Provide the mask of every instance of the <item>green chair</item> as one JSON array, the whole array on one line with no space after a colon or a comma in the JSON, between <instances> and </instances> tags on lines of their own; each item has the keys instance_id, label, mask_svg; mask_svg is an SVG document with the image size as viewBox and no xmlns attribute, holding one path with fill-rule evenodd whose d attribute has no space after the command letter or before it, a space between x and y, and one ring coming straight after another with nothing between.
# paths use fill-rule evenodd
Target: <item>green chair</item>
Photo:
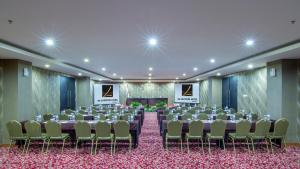
<instances>
[{"instance_id":1,"label":"green chair","mask_svg":"<svg viewBox=\"0 0 300 169\"><path fill-rule=\"evenodd\" d=\"M168 141L169 139L178 140L180 141L181 150L182 152L182 128L183 124L179 121L170 121L170 123L169 121L167 125L166 142L166 148L168 151Z\"/></svg>"},{"instance_id":2,"label":"green chair","mask_svg":"<svg viewBox=\"0 0 300 169\"><path fill-rule=\"evenodd\" d=\"M235 118L236 120L243 119L244 119L244 115L242 113L238 112L235 114Z\"/></svg>"},{"instance_id":3,"label":"green chair","mask_svg":"<svg viewBox=\"0 0 300 169\"><path fill-rule=\"evenodd\" d=\"M26 132L28 138L28 142L26 152L27 154L31 141L43 141L42 151L42 153L44 149L44 145L45 141L47 138L46 134L42 133L41 131L41 127L40 123L39 123L35 121L31 120L32 121L27 121L24 126L25 126Z\"/></svg>"},{"instance_id":4,"label":"green chair","mask_svg":"<svg viewBox=\"0 0 300 169\"><path fill-rule=\"evenodd\" d=\"M82 106L81 105L80 110L85 110L83 111L87 110L87 107L86 106Z\"/></svg>"},{"instance_id":5,"label":"green chair","mask_svg":"<svg viewBox=\"0 0 300 169\"><path fill-rule=\"evenodd\" d=\"M202 113L209 114L211 114L212 111L210 110L206 110Z\"/></svg>"},{"instance_id":6,"label":"green chair","mask_svg":"<svg viewBox=\"0 0 300 169\"><path fill-rule=\"evenodd\" d=\"M225 151L225 145L224 138L226 125L225 121L218 119L214 121L213 121L210 126L210 133L207 133L207 138L209 145L209 153L211 153L210 146L210 140L222 140L224 148Z\"/></svg>"},{"instance_id":7,"label":"green chair","mask_svg":"<svg viewBox=\"0 0 300 169\"><path fill-rule=\"evenodd\" d=\"M100 120L106 120L106 116L102 113L99 114Z\"/></svg>"},{"instance_id":8,"label":"green chair","mask_svg":"<svg viewBox=\"0 0 300 169\"><path fill-rule=\"evenodd\" d=\"M284 147L286 147L285 142L286 135L289 124L288 120L284 118L280 118L282 119L278 119L275 123L274 130L271 134L270 132L267 137L269 140L272 152L273 153L272 139L281 139L281 145L283 141L284 145Z\"/></svg>"},{"instance_id":9,"label":"green chair","mask_svg":"<svg viewBox=\"0 0 300 169\"><path fill-rule=\"evenodd\" d=\"M81 114L86 114L86 111L84 110L79 110L78 113Z\"/></svg>"},{"instance_id":10,"label":"green chair","mask_svg":"<svg viewBox=\"0 0 300 169\"><path fill-rule=\"evenodd\" d=\"M216 115L216 119L225 120L227 120L227 115L225 113L221 113Z\"/></svg>"},{"instance_id":11,"label":"green chair","mask_svg":"<svg viewBox=\"0 0 300 169\"><path fill-rule=\"evenodd\" d=\"M168 110L164 110L163 113L163 115L167 115L171 112Z\"/></svg>"},{"instance_id":12,"label":"green chair","mask_svg":"<svg viewBox=\"0 0 300 169\"><path fill-rule=\"evenodd\" d=\"M236 110L233 108L228 109L231 111L229 112L233 114L236 113Z\"/></svg>"},{"instance_id":13,"label":"green chair","mask_svg":"<svg viewBox=\"0 0 300 169\"><path fill-rule=\"evenodd\" d=\"M10 120L12 121L7 122L6 126L8 131L10 143L8 152L9 151L10 151L11 146L14 140L15 141L24 141L24 145L23 150L22 152L24 153L26 146L27 141L28 139L26 135L22 133L22 127L21 123L15 120Z\"/></svg>"},{"instance_id":14,"label":"green chair","mask_svg":"<svg viewBox=\"0 0 300 169\"><path fill-rule=\"evenodd\" d=\"M254 153L254 142L252 141L257 140L265 140L266 145L267 149L267 151L269 151L268 146L267 136L268 136L271 124L271 122L270 121L262 120L264 119L257 121L256 124L255 128L255 132L251 133L249 133L248 137L251 141L252 145L252 149Z\"/></svg>"},{"instance_id":15,"label":"green chair","mask_svg":"<svg viewBox=\"0 0 300 169\"><path fill-rule=\"evenodd\" d=\"M190 121L193 117L192 114L188 113L186 113L182 116L182 120L186 120L190 119Z\"/></svg>"},{"instance_id":16,"label":"green chair","mask_svg":"<svg viewBox=\"0 0 300 169\"><path fill-rule=\"evenodd\" d=\"M111 120L112 120L114 115L110 113L111 114L107 114L106 119Z\"/></svg>"},{"instance_id":17,"label":"green chair","mask_svg":"<svg viewBox=\"0 0 300 169\"><path fill-rule=\"evenodd\" d=\"M99 112L97 110L93 109L92 108L92 113L93 115L97 115Z\"/></svg>"},{"instance_id":18,"label":"green chair","mask_svg":"<svg viewBox=\"0 0 300 169\"><path fill-rule=\"evenodd\" d=\"M66 114L60 114L58 118L60 119L58 120L69 120L69 116Z\"/></svg>"},{"instance_id":19,"label":"green chair","mask_svg":"<svg viewBox=\"0 0 300 169\"><path fill-rule=\"evenodd\" d=\"M247 137L249 134L251 126L251 123L247 120L244 119L236 123L236 132L234 133L229 133L229 137L232 141L234 150L236 153L235 146L235 140L246 140L247 142L248 150L250 151L248 140L248 137Z\"/></svg>"},{"instance_id":20,"label":"green chair","mask_svg":"<svg viewBox=\"0 0 300 169\"><path fill-rule=\"evenodd\" d=\"M115 140L114 141L114 154L116 149L116 144L118 140L128 140L129 142L129 152L131 152L132 143L132 139L129 129L130 131L130 126L128 122L123 120L119 120L121 121L118 121L113 125L114 129Z\"/></svg>"},{"instance_id":21,"label":"green chair","mask_svg":"<svg viewBox=\"0 0 300 169\"><path fill-rule=\"evenodd\" d=\"M129 121L129 119L131 115L130 113L126 113L124 114L119 118L122 120Z\"/></svg>"},{"instance_id":22,"label":"green chair","mask_svg":"<svg viewBox=\"0 0 300 169\"><path fill-rule=\"evenodd\" d=\"M84 116L81 114L76 114L75 117L76 122L77 121L82 120L84 120Z\"/></svg>"},{"instance_id":23,"label":"green chair","mask_svg":"<svg viewBox=\"0 0 300 169\"><path fill-rule=\"evenodd\" d=\"M174 118L174 114L169 114L166 116L166 120L169 121L173 120Z\"/></svg>"},{"instance_id":24,"label":"green chair","mask_svg":"<svg viewBox=\"0 0 300 169\"><path fill-rule=\"evenodd\" d=\"M95 155L97 152L97 147L98 141L105 140L103 141L107 140L111 141L111 153L112 155L113 141L114 136L111 132L111 125L108 123L104 121L100 121L98 122L97 122L95 127L96 133L95 138L96 140L95 145L96 143L95 148Z\"/></svg>"},{"instance_id":25,"label":"green chair","mask_svg":"<svg viewBox=\"0 0 300 169\"><path fill-rule=\"evenodd\" d=\"M188 152L189 154L189 140L192 140L197 139L199 144L199 142L201 139L202 151L204 155L203 142L203 131L204 125L202 121L198 120L199 121L192 121L189 125L189 131L190 132L186 133L186 139Z\"/></svg>"},{"instance_id":26,"label":"green chair","mask_svg":"<svg viewBox=\"0 0 300 169\"><path fill-rule=\"evenodd\" d=\"M258 113L253 113L251 115L252 117L252 121L256 121L260 119L259 118Z\"/></svg>"},{"instance_id":27,"label":"green chair","mask_svg":"<svg viewBox=\"0 0 300 169\"><path fill-rule=\"evenodd\" d=\"M52 119L53 117L53 115L49 113L47 113L43 115L43 119L44 121L48 121Z\"/></svg>"},{"instance_id":28,"label":"green chair","mask_svg":"<svg viewBox=\"0 0 300 169\"><path fill-rule=\"evenodd\" d=\"M67 115L74 113L73 110L69 109L66 109L65 112L65 114L69 114Z\"/></svg>"},{"instance_id":29,"label":"green chair","mask_svg":"<svg viewBox=\"0 0 300 169\"><path fill-rule=\"evenodd\" d=\"M208 115L204 113L200 113L198 117L199 120L208 120Z\"/></svg>"},{"instance_id":30,"label":"green chair","mask_svg":"<svg viewBox=\"0 0 300 169\"><path fill-rule=\"evenodd\" d=\"M49 144L51 140L62 140L63 142L62 148L61 152L63 152L64 146L66 139L70 138L69 135L70 134L62 133L61 124L57 123L59 122L53 121L47 121L45 125L46 132L47 138L47 146L46 153L48 152ZM45 139L44 141L46 141Z\"/></svg>"},{"instance_id":31,"label":"green chair","mask_svg":"<svg viewBox=\"0 0 300 169\"><path fill-rule=\"evenodd\" d=\"M92 142L91 149L91 155L92 153L93 147L93 143L95 138L95 134L92 134L91 131L91 127L88 122L84 121L77 121L74 126L76 135L76 146L75 155L77 151L78 143L81 141L90 141Z\"/></svg>"}]
</instances>

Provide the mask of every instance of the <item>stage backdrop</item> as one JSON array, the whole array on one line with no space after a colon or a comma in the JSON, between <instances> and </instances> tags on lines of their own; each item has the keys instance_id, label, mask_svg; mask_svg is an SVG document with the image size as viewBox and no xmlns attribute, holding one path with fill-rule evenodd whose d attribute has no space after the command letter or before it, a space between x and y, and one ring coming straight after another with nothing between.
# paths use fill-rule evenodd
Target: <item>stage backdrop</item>
<instances>
[{"instance_id":1,"label":"stage backdrop","mask_svg":"<svg viewBox=\"0 0 300 169\"><path fill-rule=\"evenodd\" d=\"M199 103L199 83L178 83L180 84L175 84L175 102L178 103Z\"/></svg>"},{"instance_id":2,"label":"stage backdrop","mask_svg":"<svg viewBox=\"0 0 300 169\"><path fill-rule=\"evenodd\" d=\"M118 104L119 102L119 91L120 87L119 84L94 84L94 104Z\"/></svg>"}]
</instances>

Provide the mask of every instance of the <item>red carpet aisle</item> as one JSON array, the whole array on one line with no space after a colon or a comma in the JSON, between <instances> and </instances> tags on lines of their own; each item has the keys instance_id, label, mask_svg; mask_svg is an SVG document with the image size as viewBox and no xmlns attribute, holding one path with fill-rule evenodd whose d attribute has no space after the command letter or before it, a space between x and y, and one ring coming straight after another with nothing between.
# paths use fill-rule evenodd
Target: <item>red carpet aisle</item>
<instances>
[{"instance_id":1,"label":"red carpet aisle","mask_svg":"<svg viewBox=\"0 0 300 169\"><path fill-rule=\"evenodd\" d=\"M30 153L26 155L22 155L19 149L15 148L8 155L7 148L0 148L0 168L10 168L14 169L19 168L72 168L76 169L87 168L164 168L162 169L171 168L300 168L299 164L300 156L300 148L288 148L286 153L277 149L275 154L266 153L264 149L258 150L255 154L251 154L246 151L245 147L238 147L236 156L233 152L232 147L229 143L225 152L217 148L212 150L213 155L207 155L208 150L205 146L206 155L202 155L200 150L196 147L188 155L185 146L183 154L180 152L178 146L171 147L169 152L162 149L162 139L160 136L155 113L145 113L145 121L140 138L140 143L138 148L133 150L131 154L127 152L127 147L118 147L116 155L110 156L109 148L101 149L96 156L89 155L89 146L81 149L77 155L74 154L74 149L69 147L66 148L64 154L60 153L59 147L51 147L50 151L47 155L39 153L40 148L32 148Z\"/></svg>"}]
</instances>

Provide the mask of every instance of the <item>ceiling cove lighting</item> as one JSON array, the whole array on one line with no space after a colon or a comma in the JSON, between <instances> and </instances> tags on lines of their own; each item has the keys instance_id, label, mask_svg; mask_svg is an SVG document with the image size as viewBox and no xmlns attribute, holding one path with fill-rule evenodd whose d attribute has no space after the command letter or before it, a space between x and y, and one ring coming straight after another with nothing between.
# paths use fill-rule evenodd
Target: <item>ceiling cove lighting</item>
<instances>
[{"instance_id":1,"label":"ceiling cove lighting","mask_svg":"<svg viewBox=\"0 0 300 169\"><path fill-rule=\"evenodd\" d=\"M45 64L44 67L46 68L50 68L50 65L49 64Z\"/></svg>"},{"instance_id":2,"label":"ceiling cove lighting","mask_svg":"<svg viewBox=\"0 0 300 169\"><path fill-rule=\"evenodd\" d=\"M88 57L87 59L86 57L84 60L85 63L88 63L89 61Z\"/></svg>"},{"instance_id":3,"label":"ceiling cove lighting","mask_svg":"<svg viewBox=\"0 0 300 169\"><path fill-rule=\"evenodd\" d=\"M248 39L250 40L248 40L244 43L248 46L253 46L254 44L254 40Z\"/></svg>"},{"instance_id":4,"label":"ceiling cove lighting","mask_svg":"<svg viewBox=\"0 0 300 169\"><path fill-rule=\"evenodd\" d=\"M149 67L149 71L152 71L154 69L151 67Z\"/></svg>"},{"instance_id":5,"label":"ceiling cove lighting","mask_svg":"<svg viewBox=\"0 0 300 169\"><path fill-rule=\"evenodd\" d=\"M149 46L154 47L155 45L156 47L158 43L156 38L149 38L148 42Z\"/></svg>"},{"instance_id":6,"label":"ceiling cove lighting","mask_svg":"<svg viewBox=\"0 0 300 169\"><path fill-rule=\"evenodd\" d=\"M115 73L113 73L113 76L117 76L117 74Z\"/></svg>"},{"instance_id":7,"label":"ceiling cove lighting","mask_svg":"<svg viewBox=\"0 0 300 169\"><path fill-rule=\"evenodd\" d=\"M253 67L252 63L251 65L250 63L247 67L249 68L247 69L252 69Z\"/></svg>"},{"instance_id":8,"label":"ceiling cove lighting","mask_svg":"<svg viewBox=\"0 0 300 169\"><path fill-rule=\"evenodd\" d=\"M215 59L210 59L210 63L215 63Z\"/></svg>"},{"instance_id":9,"label":"ceiling cove lighting","mask_svg":"<svg viewBox=\"0 0 300 169\"><path fill-rule=\"evenodd\" d=\"M82 73L78 73L78 76L82 76Z\"/></svg>"},{"instance_id":10,"label":"ceiling cove lighting","mask_svg":"<svg viewBox=\"0 0 300 169\"><path fill-rule=\"evenodd\" d=\"M186 76L186 73L183 73L182 76Z\"/></svg>"},{"instance_id":11,"label":"ceiling cove lighting","mask_svg":"<svg viewBox=\"0 0 300 169\"><path fill-rule=\"evenodd\" d=\"M45 40L45 44L48 46L54 46L55 43L53 39L51 38L49 38Z\"/></svg>"},{"instance_id":12,"label":"ceiling cove lighting","mask_svg":"<svg viewBox=\"0 0 300 169\"><path fill-rule=\"evenodd\" d=\"M194 66L193 71L197 71L198 69L199 68L195 67Z\"/></svg>"},{"instance_id":13,"label":"ceiling cove lighting","mask_svg":"<svg viewBox=\"0 0 300 169\"><path fill-rule=\"evenodd\" d=\"M123 77L120 77L121 80L123 80Z\"/></svg>"}]
</instances>

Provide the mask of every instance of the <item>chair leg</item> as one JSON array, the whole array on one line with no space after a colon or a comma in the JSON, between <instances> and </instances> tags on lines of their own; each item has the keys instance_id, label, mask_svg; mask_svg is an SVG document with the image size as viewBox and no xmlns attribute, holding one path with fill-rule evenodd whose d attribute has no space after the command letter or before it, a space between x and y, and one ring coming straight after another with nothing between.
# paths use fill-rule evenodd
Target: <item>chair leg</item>
<instances>
[{"instance_id":1,"label":"chair leg","mask_svg":"<svg viewBox=\"0 0 300 169\"><path fill-rule=\"evenodd\" d=\"M92 139L91 151L91 155L93 155L93 145L94 141Z\"/></svg>"},{"instance_id":2,"label":"chair leg","mask_svg":"<svg viewBox=\"0 0 300 169\"><path fill-rule=\"evenodd\" d=\"M113 148L113 139L111 139L111 154L112 156Z\"/></svg>"},{"instance_id":3,"label":"chair leg","mask_svg":"<svg viewBox=\"0 0 300 169\"><path fill-rule=\"evenodd\" d=\"M115 155L116 145L116 140L115 138L114 145L114 153Z\"/></svg>"},{"instance_id":4,"label":"chair leg","mask_svg":"<svg viewBox=\"0 0 300 169\"><path fill-rule=\"evenodd\" d=\"M48 151L50 140L49 138L47 143L46 154ZM45 143L45 140L44 141Z\"/></svg>"},{"instance_id":5,"label":"chair leg","mask_svg":"<svg viewBox=\"0 0 300 169\"><path fill-rule=\"evenodd\" d=\"M31 140L29 140L27 146L26 153L27 155L28 151Z\"/></svg>"},{"instance_id":6,"label":"chair leg","mask_svg":"<svg viewBox=\"0 0 300 169\"><path fill-rule=\"evenodd\" d=\"M209 151L209 154L211 154L210 143L210 139L208 138Z\"/></svg>"},{"instance_id":7,"label":"chair leg","mask_svg":"<svg viewBox=\"0 0 300 169\"><path fill-rule=\"evenodd\" d=\"M9 153L12 145L13 140L10 140L9 149L8 147L8 151Z\"/></svg>"},{"instance_id":8,"label":"chair leg","mask_svg":"<svg viewBox=\"0 0 300 169\"><path fill-rule=\"evenodd\" d=\"M165 144L167 152L168 150L168 141L166 137L166 143Z\"/></svg>"},{"instance_id":9,"label":"chair leg","mask_svg":"<svg viewBox=\"0 0 300 169\"><path fill-rule=\"evenodd\" d=\"M203 141L202 137L201 139L202 151L203 155L204 154Z\"/></svg>"},{"instance_id":10,"label":"chair leg","mask_svg":"<svg viewBox=\"0 0 300 169\"><path fill-rule=\"evenodd\" d=\"M78 144L79 140L77 138L75 149L75 156L77 152Z\"/></svg>"},{"instance_id":11,"label":"chair leg","mask_svg":"<svg viewBox=\"0 0 300 169\"><path fill-rule=\"evenodd\" d=\"M190 152L189 149L189 141L187 137L186 140L188 153Z\"/></svg>"},{"instance_id":12,"label":"chair leg","mask_svg":"<svg viewBox=\"0 0 300 169\"><path fill-rule=\"evenodd\" d=\"M63 143L61 153L63 153L65 141L67 139L63 139Z\"/></svg>"},{"instance_id":13,"label":"chair leg","mask_svg":"<svg viewBox=\"0 0 300 169\"><path fill-rule=\"evenodd\" d=\"M98 140L96 138L95 146L95 150L94 154L96 155L97 154L97 150Z\"/></svg>"},{"instance_id":14,"label":"chair leg","mask_svg":"<svg viewBox=\"0 0 300 169\"><path fill-rule=\"evenodd\" d=\"M26 138L23 148L22 153L24 153L26 148L27 140Z\"/></svg>"},{"instance_id":15,"label":"chair leg","mask_svg":"<svg viewBox=\"0 0 300 169\"><path fill-rule=\"evenodd\" d=\"M272 142L272 140L273 139L269 138L270 145L272 154L274 153Z\"/></svg>"},{"instance_id":16,"label":"chair leg","mask_svg":"<svg viewBox=\"0 0 300 169\"><path fill-rule=\"evenodd\" d=\"M182 151L182 139L180 139L181 153Z\"/></svg>"},{"instance_id":17,"label":"chair leg","mask_svg":"<svg viewBox=\"0 0 300 169\"><path fill-rule=\"evenodd\" d=\"M226 150L225 145L225 143L224 138L222 139L223 143L224 150Z\"/></svg>"},{"instance_id":18,"label":"chair leg","mask_svg":"<svg viewBox=\"0 0 300 169\"><path fill-rule=\"evenodd\" d=\"M132 144L132 140L130 138L129 140L129 152L131 152Z\"/></svg>"},{"instance_id":19,"label":"chair leg","mask_svg":"<svg viewBox=\"0 0 300 169\"><path fill-rule=\"evenodd\" d=\"M236 153L235 145L234 138L232 138L232 142L234 151Z\"/></svg>"},{"instance_id":20,"label":"chair leg","mask_svg":"<svg viewBox=\"0 0 300 169\"><path fill-rule=\"evenodd\" d=\"M268 154L269 153L268 142L266 137L265 140L266 145L267 149Z\"/></svg>"},{"instance_id":21,"label":"chair leg","mask_svg":"<svg viewBox=\"0 0 300 169\"><path fill-rule=\"evenodd\" d=\"M252 148L253 152L255 152L254 147L253 138L251 138Z\"/></svg>"},{"instance_id":22,"label":"chair leg","mask_svg":"<svg viewBox=\"0 0 300 169\"><path fill-rule=\"evenodd\" d=\"M248 140L248 138L246 138L247 145L249 153L250 153L250 148Z\"/></svg>"},{"instance_id":23,"label":"chair leg","mask_svg":"<svg viewBox=\"0 0 300 169\"><path fill-rule=\"evenodd\" d=\"M286 147L286 138L283 138L282 140L284 145L284 150Z\"/></svg>"},{"instance_id":24,"label":"chair leg","mask_svg":"<svg viewBox=\"0 0 300 169\"><path fill-rule=\"evenodd\" d=\"M44 151L45 140L46 141L44 138L42 148L41 152L43 153Z\"/></svg>"}]
</instances>

